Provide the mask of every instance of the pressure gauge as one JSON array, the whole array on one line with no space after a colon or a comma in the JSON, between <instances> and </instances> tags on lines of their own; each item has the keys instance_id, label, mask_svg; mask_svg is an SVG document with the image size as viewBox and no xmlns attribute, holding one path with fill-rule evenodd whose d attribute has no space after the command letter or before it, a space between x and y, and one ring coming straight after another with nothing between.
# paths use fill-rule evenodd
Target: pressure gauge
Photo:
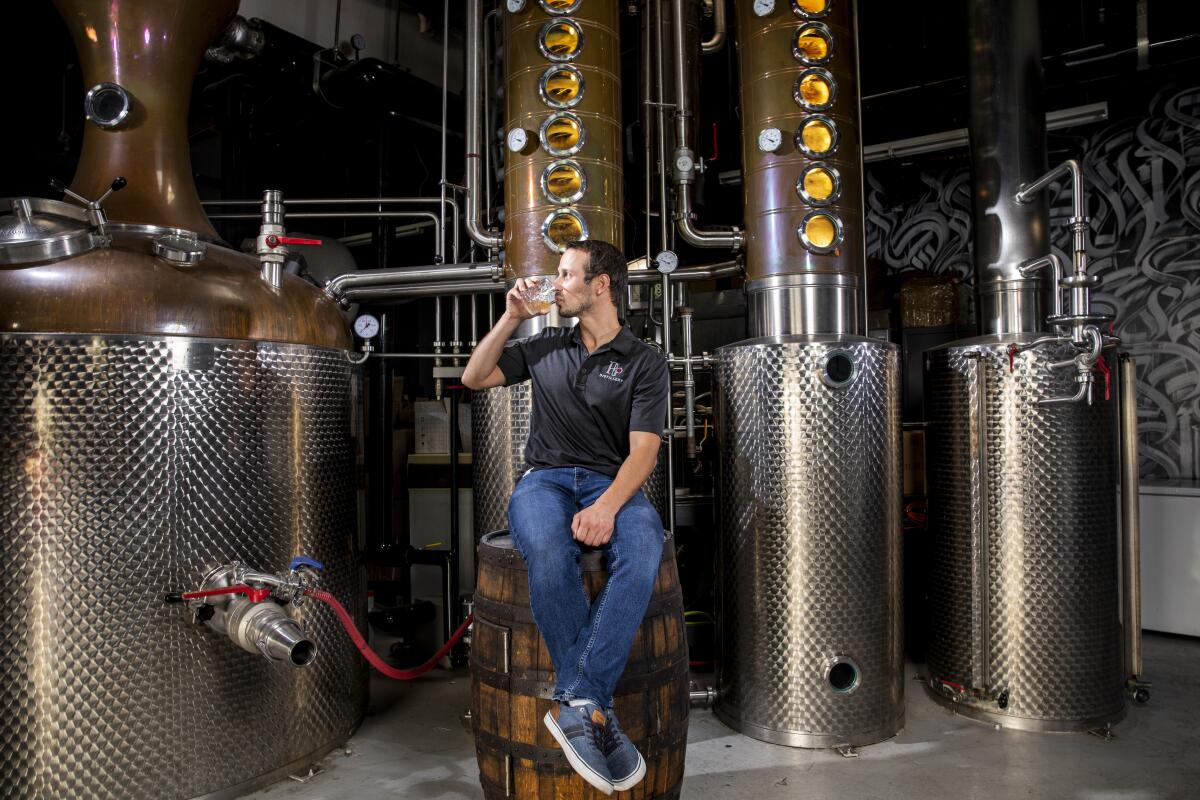
<instances>
[{"instance_id":1,"label":"pressure gauge","mask_svg":"<svg viewBox=\"0 0 1200 800\"><path fill-rule=\"evenodd\" d=\"M661 273L668 274L676 270L679 260L677 254L669 250L664 250L657 255L655 259L657 269Z\"/></svg>"},{"instance_id":2,"label":"pressure gauge","mask_svg":"<svg viewBox=\"0 0 1200 800\"><path fill-rule=\"evenodd\" d=\"M775 0L754 0L753 7L753 11L756 16L761 17L767 16L774 12L776 4Z\"/></svg>"},{"instance_id":3,"label":"pressure gauge","mask_svg":"<svg viewBox=\"0 0 1200 800\"><path fill-rule=\"evenodd\" d=\"M378 335L380 328L380 324L377 318L369 314L365 314L358 317L354 323L354 331L361 339L371 339Z\"/></svg>"},{"instance_id":4,"label":"pressure gauge","mask_svg":"<svg viewBox=\"0 0 1200 800\"><path fill-rule=\"evenodd\" d=\"M511 13L518 13L522 11L526 4L525 0L507 0L506 4L507 10Z\"/></svg>"},{"instance_id":5,"label":"pressure gauge","mask_svg":"<svg viewBox=\"0 0 1200 800\"><path fill-rule=\"evenodd\" d=\"M506 141L509 152L518 153L524 151L528 144L528 132L524 129L519 127L513 129L508 132Z\"/></svg>"},{"instance_id":6,"label":"pressure gauge","mask_svg":"<svg viewBox=\"0 0 1200 800\"><path fill-rule=\"evenodd\" d=\"M757 142L759 150L764 153L772 153L777 151L783 143L783 135L781 129L770 127L760 131Z\"/></svg>"},{"instance_id":7,"label":"pressure gauge","mask_svg":"<svg viewBox=\"0 0 1200 800\"><path fill-rule=\"evenodd\" d=\"M677 154L676 158L675 165L677 171L681 173L688 173L692 171L694 167L694 158L689 154L685 152Z\"/></svg>"}]
</instances>

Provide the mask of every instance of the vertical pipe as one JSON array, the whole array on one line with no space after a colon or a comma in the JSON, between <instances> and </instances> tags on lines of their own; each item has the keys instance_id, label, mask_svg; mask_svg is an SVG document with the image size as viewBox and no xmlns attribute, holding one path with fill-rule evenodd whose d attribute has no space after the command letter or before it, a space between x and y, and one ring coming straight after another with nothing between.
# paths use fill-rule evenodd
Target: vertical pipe
<instances>
[{"instance_id":1,"label":"vertical pipe","mask_svg":"<svg viewBox=\"0 0 1200 800\"><path fill-rule=\"evenodd\" d=\"M1123 615L1125 638L1125 669L1127 676L1136 678L1142 674L1139 483L1137 444L1136 391L1136 360L1126 353L1119 356L1121 505L1122 513L1122 579Z\"/></svg>"},{"instance_id":2,"label":"vertical pipe","mask_svg":"<svg viewBox=\"0 0 1200 800\"><path fill-rule=\"evenodd\" d=\"M696 456L695 415L695 386L692 362L692 332L693 312L691 308L683 307L679 309L682 328L684 368L685 412L686 444L686 455L689 460L694 460Z\"/></svg>"},{"instance_id":3,"label":"vertical pipe","mask_svg":"<svg viewBox=\"0 0 1200 800\"><path fill-rule=\"evenodd\" d=\"M1050 251L1046 233L1048 219L1044 197L1038 196L1025 205L1014 199L1021 186L1046 173L1040 29L1037 0L969 0L969 132L974 185L975 252L981 333L1006 334L1042 331L1041 297L1044 281L1021 275L1019 266Z\"/></svg>"},{"instance_id":4,"label":"vertical pipe","mask_svg":"<svg viewBox=\"0 0 1200 800\"><path fill-rule=\"evenodd\" d=\"M442 315L441 300L440 296L434 296L435 321L434 319L435 335L433 344L435 353L440 354L443 349L444 342L442 338ZM435 399L440 401L443 397L443 379L439 377L434 379L435 393ZM441 358L435 358L433 361L433 367L440 367L443 363Z\"/></svg>"},{"instance_id":5,"label":"vertical pipe","mask_svg":"<svg viewBox=\"0 0 1200 800\"><path fill-rule=\"evenodd\" d=\"M443 7L442 34L443 38L441 128L440 144L441 148L439 193L440 191L439 218L441 230L444 236L446 217L447 183L447 146L448 102L448 78L450 6L449 0L444 0ZM459 262L455 253L455 263ZM443 243L443 252L445 252L445 243Z\"/></svg>"},{"instance_id":6,"label":"vertical pipe","mask_svg":"<svg viewBox=\"0 0 1200 800\"><path fill-rule=\"evenodd\" d=\"M449 562L447 566L447 587L443 617L443 627L444 641L448 641L458 626L460 581L459 568L460 554L459 550L460 528L459 489L458 471L459 457L458 423L459 411L459 389L452 386L449 390L450 400L449 427L450 473L449 483L450 499L450 519Z\"/></svg>"},{"instance_id":7,"label":"vertical pipe","mask_svg":"<svg viewBox=\"0 0 1200 800\"><path fill-rule=\"evenodd\" d=\"M975 632L976 640L975 667L972 671L972 688L986 690L990 684L990 602L989 583L990 535L988 471L987 370L985 354L975 354L975 386L976 392L975 417L975 465L978 487L975 495L980 506L978 517L978 530L971 540L974 550L973 579L974 601L978 622Z\"/></svg>"},{"instance_id":8,"label":"vertical pipe","mask_svg":"<svg viewBox=\"0 0 1200 800\"><path fill-rule=\"evenodd\" d=\"M479 187L482 181L481 144L479 61L481 54L481 44L482 0L467 0L465 85L466 105L465 125L466 131L466 170L465 174L466 192L465 224L469 235L475 243L490 250L497 250L502 244L502 238L487 231L481 226L480 193Z\"/></svg>"}]
</instances>

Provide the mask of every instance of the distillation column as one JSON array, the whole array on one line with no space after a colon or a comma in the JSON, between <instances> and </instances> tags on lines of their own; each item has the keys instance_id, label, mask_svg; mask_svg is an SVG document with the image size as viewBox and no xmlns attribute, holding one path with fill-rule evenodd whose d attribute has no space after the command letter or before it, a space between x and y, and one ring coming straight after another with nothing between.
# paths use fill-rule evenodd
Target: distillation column
<instances>
[{"instance_id":1,"label":"distillation column","mask_svg":"<svg viewBox=\"0 0 1200 800\"><path fill-rule=\"evenodd\" d=\"M584 2L580 0L530 0L509 4L504 12L505 71L505 193L504 270L509 284L518 277L553 276L566 245L572 241L597 237L623 249L624 241L619 19L620 4L613 2ZM507 507L513 486L524 471L524 450L530 423L530 388L528 382L474 393L472 408L473 439L474 521L476 536L507 527ZM547 326L574 323L560 318L554 306L548 315L530 320L517 331L517 337L533 335ZM661 512L664 503L662 472L658 469L646 486L646 494ZM470 2L468 39L478 43L478 1Z\"/></svg>"},{"instance_id":2,"label":"distillation column","mask_svg":"<svg viewBox=\"0 0 1200 800\"><path fill-rule=\"evenodd\" d=\"M863 208L854 4L827 0L738 1L736 5L741 80L747 271L752 339L721 348L717 354L718 429L722 456L720 478L720 662L716 714L734 729L767 741L802 747L857 746L892 737L903 726L903 673L900 553L900 389L897 348L862 336Z\"/></svg>"}]
</instances>

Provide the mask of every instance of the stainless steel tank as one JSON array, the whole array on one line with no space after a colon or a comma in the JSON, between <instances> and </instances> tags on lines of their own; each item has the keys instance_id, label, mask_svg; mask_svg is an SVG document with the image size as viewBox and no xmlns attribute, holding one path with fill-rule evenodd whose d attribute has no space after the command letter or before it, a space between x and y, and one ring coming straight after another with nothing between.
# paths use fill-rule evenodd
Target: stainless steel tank
<instances>
[{"instance_id":1,"label":"stainless steel tank","mask_svg":"<svg viewBox=\"0 0 1200 800\"><path fill-rule=\"evenodd\" d=\"M1117 721L1125 710L1118 568L1116 403L1108 390L1091 392L1092 368L1070 369L1086 357L1062 331L1103 322L1101 317L1046 317L1041 305L1060 314L1061 301L1044 302L1049 285L1029 269L1047 262L1047 215L1039 197L1020 198L1021 188L1037 182L1046 168L1037 0L972 0L969 6L972 158L975 178L975 231L981 335L930 351L925 363L930 556L929 691L938 702L964 715L1012 728L1042 731L1078 731ZM1116 352L1094 331L1099 371L1117 367ZM1073 293L1088 296L1084 260L1078 260ZM1070 401L1080 388L1086 390L1086 401ZM1087 229L1084 211L1077 211L1081 228ZM1085 208L1080 185L1076 208Z\"/></svg>"},{"instance_id":2,"label":"stainless steel tank","mask_svg":"<svg viewBox=\"0 0 1200 800\"><path fill-rule=\"evenodd\" d=\"M792 746L819 747L869 744L894 735L903 725L903 639L900 609L899 503L901 466L899 355L891 344L855 337L782 336L748 340L718 350L718 426L721 461L719 504L720 652L716 714L731 727L759 739Z\"/></svg>"},{"instance_id":3,"label":"stainless steel tank","mask_svg":"<svg viewBox=\"0 0 1200 800\"><path fill-rule=\"evenodd\" d=\"M7 795L40 798L74 797L173 798L239 794L283 776L344 740L365 712L366 667L331 613L313 603L288 607L318 649L313 663L303 669L246 652L164 599L167 593L197 588L208 571L234 560L264 571L282 571L300 553L324 562L323 585L362 619L365 592L357 556L352 407L357 392L348 331L334 303L293 275L274 286L262 279L258 261L215 242L198 203L187 166L186 111L192 75L204 48L231 17L237 3L62 0L58 5L82 55L90 118L74 189L92 198L118 174L129 184L106 204L111 222L95 209L40 199L3 201L0 235L0 511L6 521L0 582L0 638L5 656L0 672L0 783Z\"/></svg>"},{"instance_id":4,"label":"stainless steel tank","mask_svg":"<svg viewBox=\"0 0 1200 800\"><path fill-rule=\"evenodd\" d=\"M901 476L899 359L895 346L859 336L863 254L861 156L853 3L814 2L736 5L742 91L748 287L752 338L716 351L717 426L721 453L719 480L719 656L716 714L732 728L768 742L814 748L869 744L893 736L904 724L900 549Z\"/></svg>"},{"instance_id":5,"label":"stainless steel tank","mask_svg":"<svg viewBox=\"0 0 1200 800\"><path fill-rule=\"evenodd\" d=\"M935 697L961 714L1023 730L1078 731L1120 720L1125 710L1122 645L1119 614L1116 480L1116 403L1098 398L1094 404L1040 405L1037 400L1073 394L1074 380L1070 370L1050 370L1050 363L1072 356L1068 346L1025 351L1009 367L1008 343L1032 341L1029 335L984 336L931 350L926 361L927 462L929 466L930 595L931 637L928 653L930 685Z\"/></svg>"}]
</instances>

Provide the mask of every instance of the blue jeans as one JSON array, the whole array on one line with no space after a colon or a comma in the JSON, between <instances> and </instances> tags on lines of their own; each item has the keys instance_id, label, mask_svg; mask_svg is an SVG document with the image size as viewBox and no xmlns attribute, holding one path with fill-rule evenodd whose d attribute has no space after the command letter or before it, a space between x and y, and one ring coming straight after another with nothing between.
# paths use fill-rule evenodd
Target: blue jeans
<instances>
[{"instance_id":1,"label":"blue jeans","mask_svg":"<svg viewBox=\"0 0 1200 800\"><path fill-rule=\"evenodd\" d=\"M571 525L576 513L594 503L613 481L606 475L579 466L533 470L520 479L510 501L508 513L510 532L528 568L532 612L554 664L557 679L554 694L555 700L589 699L604 708L611 707L614 688L621 675L654 587L662 554L664 531L658 513L640 490L616 514L613 536L601 549L606 552L609 580L594 602L590 602L582 584L581 546L572 536Z\"/></svg>"}]
</instances>

